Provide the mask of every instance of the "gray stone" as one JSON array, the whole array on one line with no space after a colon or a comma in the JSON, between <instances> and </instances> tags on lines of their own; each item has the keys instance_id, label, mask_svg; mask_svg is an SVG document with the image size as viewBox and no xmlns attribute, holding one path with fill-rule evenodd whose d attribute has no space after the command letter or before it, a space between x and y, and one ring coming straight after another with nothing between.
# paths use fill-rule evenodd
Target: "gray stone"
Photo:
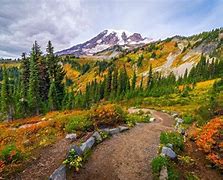
<instances>
[{"instance_id":1,"label":"gray stone","mask_svg":"<svg viewBox=\"0 0 223 180\"><path fill-rule=\"evenodd\" d=\"M160 172L159 180L167 180L168 178L168 174L167 167L165 166L163 166Z\"/></svg>"},{"instance_id":2,"label":"gray stone","mask_svg":"<svg viewBox=\"0 0 223 180\"><path fill-rule=\"evenodd\" d=\"M66 180L66 166L65 165L61 165L60 167L56 169L50 177L49 179L52 180Z\"/></svg>"},{"instance_id":3,"label":"gray stone","mask_svg":"<svg viewBox=\"0 0 223 180\"><path fill-rule=\"evenodd\" d=\"M175 118L175 120L176 120L178 124L180 124L184 122L184 120L180 118Z\"/></svg>"},{"instance_id":4,"label":"gray stone","mask_svg":"<svg viewBox=\"0 0 223 180\"><path fill-rule=\"evenodd\" d=\"M105 128L100 130L102 131L109 134L110 130L109 128Z\"/></svg>"},{"instance_id":5,"label":"gray stone","mask_svg":"<svg viewBox=\"0 0 223 180\"><path fill-rule=\"evenodd\" d=\"M97 132L94 132L92 136L97 140L95 141L101 142L102 140L102 138L99 132L95 131Z\"/></svg>"},{"instance_id":6,"label":"gray stone","mask_svg":"<svg viewBox=\"0 0 223 180\"><path fill-rule=\"evenodd\" d=\"M130 129L128 128L130 127L120 126L119 126L120 133L121 132L125 131Z\"/></svg>"},{"instance_id":7,"label":"gray stone","mask_svg":"<svg viewBox=\"0 0 223 180\"><path fill-rule=\"evenodd\" d=\"M65 138L66 139L72 142L76 140L77 139L77 135L74 133L70 133L72 134L67 134Z\"/></svg>"},{"instance_id":8,"label":"gray stone","mask_svg":"<svg viewBox=\"0 0 223 180\"><path fill-rule=\"evenodd\" d=\"M82 151L83 152L87 152L85 151L92 148L92 147L95 143L95 139L92 135L88 140L81 144L80 148Z\"/></svg>"},{"instance_id":9,"label":"gray stone","mask_svg":"<svg viewBox=\"0 0 223 180\"><path fill-rule=\"evenodd\" d=\"M179 116L178 113L173 113L172 116L173 117L175 118Z\"/></svg>"},{"instance_id":10,"label":"gray stone","mask_svg":"<svg viewBox=\"0 0 223 180\"><path fill-rule=\"evenodd\" d=\"M170 157L172 159L176 158L176 154L171 148L167 147L164 146L162 149L161 153L162 155Z\"/></svg>"},{"instance_id":11,"label":"gray stone","mask_svg":"<svg viewBox=\"0 0 223 180\"><path fill-rule=\"evenodd\" d=\"M155 120L154 116L153 118L152 116L150 119L150 122L154 122Z\"/></svg>"},{"instance_id":12,"label":"gray stone","mask_svg":"<svg viewBox=\"0 0 223 180\"><path fill-rule=\"evenodd\" d=\"M178 129L179 125L178 121L175 126L175 129Z\"/></svg>"},{"instance_id":13,"label":"gray stone","mask_svg":"<svg viewBox=\"0 0 223 180\"><path fill-rule=\"evenodd\" d=\"M119 128L114 128L109 130L109 134L112 135L116 134L120 132Z\"/></svg>"},{"instance_id":14,"label":"gray stone","mask_svg":"<svg viewBox=\"0 0 223 180\"><path fill-rule=\"evenodd\" d=\"M71 149L74 149L77 155L80 156L84 153L83 152L79 146L75 145L71 145L71 148L70 146L69 153Z\"/></svg>"}]
</instances>

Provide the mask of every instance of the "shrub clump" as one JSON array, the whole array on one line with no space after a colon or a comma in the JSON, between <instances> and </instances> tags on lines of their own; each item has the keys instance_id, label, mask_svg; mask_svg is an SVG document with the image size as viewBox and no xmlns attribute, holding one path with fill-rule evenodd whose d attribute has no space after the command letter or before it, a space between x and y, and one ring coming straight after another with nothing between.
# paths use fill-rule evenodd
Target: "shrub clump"
<instances>
[{"instance_id":1,"label":"shrub clump","mask_svg":"<svg viewBox=\"0 0 223 180\"><path fill-rule=\"evenodd\" d=\"M151 163L152 167L152 170L154 177L159 177L159 174L162 168L163 167L168 165L168 161L167 157L162 156L158 156L154 158Z\"/></svg>"},{"instance_id":2,"label":"shrub clump","mask_svg":"<svg viewBox=\"0 0 223 180\"><path fill-rule=\"evenodd\" d=\"M106 105L100 106L91 110L90 117L91 121L92 121L94 126L97 128L105 127L116 126L116 125L124 123L125 117L125 115L121 107L117 105L113 104L108 104Z\"/></svg>"},{"instance_id":3,"label":"shrub clump","mask_svg":"<svg viewBox=\"0 0 223 180\"><path fill-rule=\"evenodd\" d=\"M0 156L0 160L4 162L6 164L8 164L16 162L22 159L22 155L20 151L17 149L15 145L9 145L7 146L3 149L2 150Z\"/></svg>"},{"instance_id":4,"label":"shrub clump","mask_svg":"<svg viewBox=\"0 0 223 180\"><path fill-rule=\"evenodd\" d=\"M88 117L89 116L83 115L75 115L77 116L72 116L67 119L67 122L65 126L65 130L69 133L77 131L85 131L92 126L92 124Z\"/></svg>"},{"instance_id":5,"label":"shrub clump","mask_svg":"<svg viewBox=\"0 0 223 180\"><path fill-rule=\"evenodd\" d=\"M180 133L176 132L162 132L160 136L160 143L166 145L169 143L174 145L173 146L176 151L179 151L183 150L184 146L184 141L183 137Z\"/></svg>"},{"instance_id":6,"label":"shrub clump","mask_svg":"<svg viewBox=\"0 0 223 180\"><path fill-rule=\"evenodd\" d=\"M65 164L70 168L75 168L76 171L79 171L80 167L82 167L82 161L83 161L81 157L77 155L74 149L72 149L69 151L69 155L66 160L63 161L63 164Z\"/></svg>"}]
</instances>

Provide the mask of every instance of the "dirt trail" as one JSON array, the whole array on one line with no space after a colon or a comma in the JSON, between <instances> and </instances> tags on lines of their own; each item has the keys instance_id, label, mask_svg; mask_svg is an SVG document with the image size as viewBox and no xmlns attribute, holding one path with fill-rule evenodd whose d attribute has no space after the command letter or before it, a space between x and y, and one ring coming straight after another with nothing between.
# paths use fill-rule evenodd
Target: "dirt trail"
<instances>
[{"instance_id":1,"label":"dirt trail","mask_svg":"<svg viewBox=\"0 0 223 180\"><path fill-rule=\"evenodd\" d=\"M129 131L115 136L99 145L95 149L87 162L83 167L78 174L68 176L68 179L91 180L128 180L145 180L152 179L152 174L150 164L152 160L157 154L157 149L159 145L159 140L160 132L166 130L172 130L173 120L170 116L164 113L151 110L151 112L156 119L156 121L152 123L144 124L140 124L135 127Z\"/></svg>"}]
</instances>

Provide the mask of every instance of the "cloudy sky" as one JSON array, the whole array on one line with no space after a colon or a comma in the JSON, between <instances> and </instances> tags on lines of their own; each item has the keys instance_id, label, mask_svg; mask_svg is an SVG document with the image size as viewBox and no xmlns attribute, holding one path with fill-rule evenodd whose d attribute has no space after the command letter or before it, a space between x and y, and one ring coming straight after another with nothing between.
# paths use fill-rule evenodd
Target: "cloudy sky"
<instances>
[{"instance_id":1,"label":"cloudy sky","mask_svg":"<svg viewBox=\"0 0 223 180\"><path fill-rule=\"evenodd\" d=\"M29 53L33 41L37 40L44 51L47 41L51 40L55 46L55 50L60 50L74 45L78 43L83 42L96 35L105 29L124 29L133 32L138 32L147 37L157 39L175 35L189 35L203 31L219 27L223 27L223 0L37 0L0 0L0 57L19 57L23 51Z\"/></svg>"}]
</instances>

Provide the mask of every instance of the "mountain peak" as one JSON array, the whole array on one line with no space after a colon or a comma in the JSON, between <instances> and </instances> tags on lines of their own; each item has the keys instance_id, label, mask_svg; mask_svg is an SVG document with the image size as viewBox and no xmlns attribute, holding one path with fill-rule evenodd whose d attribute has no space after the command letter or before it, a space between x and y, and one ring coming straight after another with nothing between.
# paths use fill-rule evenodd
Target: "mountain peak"
<instances>
[{"instance_id":1,"label":"mountain peak","mask_svg":"<svg viewBox=\"0 0 223 180\"><path fill-rule=\"evenodd\" d=\"M145 38L142 37L141 34L137 33L132 33L128 31L124 30L106 29L98 34L98 35L89 40L84 43L76 45L68 49L63 50L56 53L58 55L63 55L72 54L76 56L87 55L92 55L96 53L112 47L116 45L123 46L126 48L131 45L131 47L134 46L138 46L144 44L145 44L151 41L151 39Z\"/></svg>"}]
</instances>

